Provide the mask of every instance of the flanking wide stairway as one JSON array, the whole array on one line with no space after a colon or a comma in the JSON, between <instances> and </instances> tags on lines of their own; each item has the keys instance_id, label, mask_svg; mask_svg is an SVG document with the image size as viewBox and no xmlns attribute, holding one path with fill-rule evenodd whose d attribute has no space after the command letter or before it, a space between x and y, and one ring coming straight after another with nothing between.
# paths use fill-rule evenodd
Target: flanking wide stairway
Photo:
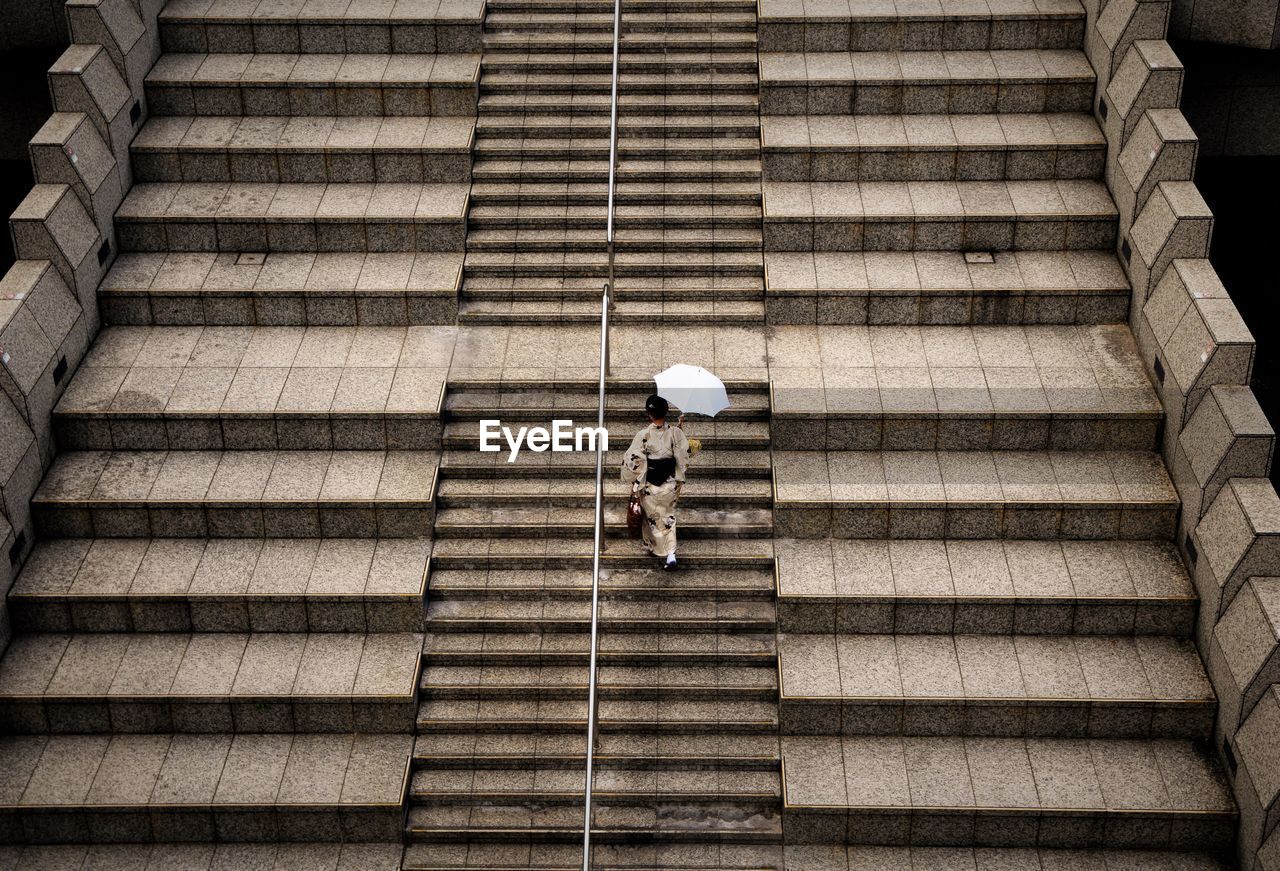
<instances>
[{"instance_id":1,"label":"flanking wide stairway","mask_svg":"<svg viewBox=\"0 0 1280 871\"><path fill-rule=\"evenodd\" d=\"M1126 324L1129 287L1114 254L1118 213L1101 178L1105 142L1090 111L1096 79L1081 49L1085 13L1076 0L950 4L713 0L623 0L613 377L608 384L592 868L809 871L1056 869L1226 871L1236 809L1207 744L1216 702L1192 640L1197 599L1171 541L1180 505L1158 452L1164 417ZM387 5L171 0L159 19L166 51L146 79L150 115L131 149L137 181L115 219L121 252L100 293L104 327L54 413L59 454L32 502L39 542L8 598L16 636L0 660L0 868L577 869L582 863L595 454L479 452L480 420L515 427L596 421L599 296L606 276L612 2L596 0L461 0ZM626 535L619 465L657 371L679 361L708 366L726 379L733 405L718 417L685 422L700 443L679 511L680 571L667 574Z\"/></svg>"}]
</instances>

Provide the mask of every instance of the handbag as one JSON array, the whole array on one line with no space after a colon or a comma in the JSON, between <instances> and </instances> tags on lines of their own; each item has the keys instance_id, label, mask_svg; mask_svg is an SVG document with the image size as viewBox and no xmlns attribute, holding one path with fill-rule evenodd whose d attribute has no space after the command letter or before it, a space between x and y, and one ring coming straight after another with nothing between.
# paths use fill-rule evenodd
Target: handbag
<instances>
[{"instance_id":1,"label":"handbag","mask_svg":"<svg viewBox=\"0 0 1280 871\"><path fill-rule=\"evenodd\" d=\"M631 538L638 538L642 537L643 510L640 503L639 487L632 486L626 516L628 533Z\"/></svg>"}]
</instances>

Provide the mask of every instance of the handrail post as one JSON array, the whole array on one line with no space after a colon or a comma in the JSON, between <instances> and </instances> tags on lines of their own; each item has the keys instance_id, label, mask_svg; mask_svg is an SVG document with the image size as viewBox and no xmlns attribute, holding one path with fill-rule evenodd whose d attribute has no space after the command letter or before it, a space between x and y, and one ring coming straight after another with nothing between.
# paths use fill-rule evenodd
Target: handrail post
<instances>
[{"instance_id":1,"label":"handrail post","mask_svg":"<svg viewBox=\"0 0 1280 871\"><path fill-rule=\"evenodd\" d=\"M596 444L595 504L591 598L590 639L584 798L582 870L591 871L593 772L597 718L597 680L599 592L604 530L604 487L603 480L604 438L598 438ZM609 318L616 290L615 272L614 208L618 144L618 97L621 18L621 0L614 0L613 62L611 88L610 131L606 237L608 265L607 281L602 293L600 332L600 362L598 396L598 432L604 432L606 411L606 382L610 369Z\"/></svg>"}]
</instances>

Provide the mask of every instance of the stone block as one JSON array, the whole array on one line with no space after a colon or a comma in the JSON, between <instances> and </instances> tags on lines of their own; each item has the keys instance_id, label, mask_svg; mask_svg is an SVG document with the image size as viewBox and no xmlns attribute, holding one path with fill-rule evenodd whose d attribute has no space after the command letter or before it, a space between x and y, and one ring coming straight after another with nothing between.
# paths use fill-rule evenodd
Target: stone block
<instances>
[{"instance_id":1,"label":"stone block","mask_svg":"<svg viewBox=\"0 0 1280 871\"><path fill-rule=\"evenodd\" d=\"M1264 478L1235 478L1227 481L1205 512L1190 537L1191 547L1188 552L1193 581L1201 601L1201 611L1197 634L1198 647L1203 651L1208 649L1209 634L1249 577L1280 576L1280 499L1270 481Z\"/></svg>"},{"instance_id":2,"label":"stone block","mask_svg":"<svg viewBox=\"0 0 1280 871\"><path fill-rule=\"evenodd\" d=\"M114 248L109 237L103 237L93 219L68 185L36 184L14 213L10 222L17 259L50 261L68 286L73 289L82 309L89 318L89 333L96 333L98 323L96 289L113 260Z\"/></svg>"},{"instance_id":3,"label":"stone block","mask_svg":"<svg viewBox=\"0 0 1280 871\"><path fill-rule=\"evenodd\" d=\"M1144 114L1150 109L1179 107L1184 74L1182 64L1168 44L1162 39L1142 39L1133 42L1104 88L1099 88L1098 112L1105 135L1113 154L1118 154Z\"/></svg>"},{"instance_id":4,"label":"stone block","mask_svg":"<svg viewBox=\"0 0 1280 871\"><path fill-rule=\"evenodd\" d=\"M1226 481L1231 478L1268 477L1275 440L1275 435L1250 388L1243 385L1215 385L1192 414L1168 455L1170 472L1183 504L1181 528L1185 532L1193 528Z\"/></svg>"},{"instance_id":5,"label":"stone block","mask_svg":"<svg viewBox=\"0 0 1280 871\"><path fill-rule=\"evenodd\" d=\"M1171 4L1168 0L1112 0L1096 15L1094 28L1086 28L1085 50L1098 77L1098 93L1103 93L1111 78L1121 64L1133 43L1140 40L1163 40L1166 34Z\"/></svg>"},{"instance_id":6,"label":"stone block","mask_svg":"<svg viewBox=\"0 0 1280 871\"><path fill-rule=\"evenodd\" d=\"M31 429L7 397L0 397L0 488L0 507L16 535L25 532L27 541L33 539L30 530L31 522L30 501L44 471L38 444ZM7 563L8 554L0 554Z\"/></svg>"},{"instance_id":7,"label":"stone block","mask_svg":"<svg viewBox=\"0 0 1280 871\"><path fill-rule=\"evenodd\" d=\"M97 128L100 136L109 145L118 166L122 190L128 190L132 183L128 146L145 118L140 98L133 92L104 47L94 44L72 44L50 68L49 79L55 112L85 113Z\"/></svg>"},{"instance_id":8,"label":"stone block","mask_svg":"<svg viewBox=\"0 0 1280 871\"><path fill-rule=\"evenodd\" d=\"M93 218L102 236L110 238L113 217L124 196L114 155L86 114L80 113L54 113L29 142L36 183L69 185Z\"/></svg>"},{"instance_id":9,"label":"stone block","mask_svg":"<svg viewBox=\"0 0 1280 871\"><path fill-rule=\"evenodd\" d=\"M1274 833L1280 820L1280 743L1275 736L1280 735L1280 686L1271 685L1266 690L1231 742L1237 763L1233 787L1239 812L1237 848L1244 857L1252 854Z\"/></svg>"},{"instance_id":10,"label":"stone block","mask_svg":"<svg viewBox=\"0 0 1280 871\"><path fill-rule=\"evenodd\" d=\"M1175 258L1207 258L1213 225L1212 213L1192 181L1158 182L1121 243L1120 258L1132 285L1134 309L1142 307L1169 264Z\"/></svg>"},{"instance_id":11,"label":"stone block","mask_svg":"<svg viewBox=\"0 0 1280 871\"><path fill-rule=\"evenodd\" d=\"M0 387L35 434L45 463L52 457L53 448L50 426L51 412L85 353L90 339L87 323L79 303L49 261L19 260L0 281Z\"/></svg>"},{"instance_id":12,"label":"stone block","mask_svg":"<svg viewBox=\"0 0 1280 871\"><path fill-rule=\"evenodd\" d=\"M1256 577L1247 581L1213 629L1207 655L1209 671L1213 679L1219 703L1218 724L1222 734L1233 735L1249 716L1258 702L1274 683L1280 682L1280 577Z\"/></svg>"},{"instance_id":13,"label":"stone block","mask_svg":"<svg viewBox=\"0 0 1280 871\"><path fill-rule=\"evenodd\" d=\"M1253 858L1244 854L1241 858L1241 868L1245 871L1269 871L1280 871L1280 833L1273 831ZM1252 858L1252 866L1250 862L1250 858Z\"/></svg>"},{"instance_id":14,"label":"stone block","mask_svg":"<svg viewBox=\"0 0 1280 871\"><path fill-rule=\"evenodd\" d=\"M144 77L159 55L160 46L154 17L149 28L143 20L140 7L131 0L67 0L65 6L72 42L102 46L133 94L142 95Z\"/></svg>"},{"instance_id":15,"label":"stone block","mask_svg":"<svg viewBox=\"0 0 1280 871\"><path fill-rule=\"evenodd\" d=\"M1170 447L1211 386L1216 384L1233 385L1249 384L1254 357L1254 340L1209 261L1202 258L1171 260L1146 302L1134 314L1133 330L1139 352L1152 377L1171 426L1165 439Z\"/></svg>"},{"instance_id":16,"label":"stone block","mask_svg":"<svg viewBox=\"0 0 1280 871\"><path fill-rule=\"evenodd\" d=\"M1121 238L1125 235L1137 214L1147 202L1157 184L1164 181L1184 181L1193 179L1199 139L1178 109L1151 109L1144 114L1116 160L1109 160L1106 165L1107 181L1119 212Z\"/></svg>"}]
</instances>

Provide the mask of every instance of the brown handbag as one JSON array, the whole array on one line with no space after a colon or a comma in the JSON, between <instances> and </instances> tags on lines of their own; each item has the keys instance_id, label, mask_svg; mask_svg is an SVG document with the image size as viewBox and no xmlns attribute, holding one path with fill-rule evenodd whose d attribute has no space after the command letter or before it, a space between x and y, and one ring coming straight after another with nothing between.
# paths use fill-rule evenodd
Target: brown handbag
<instances>
[{"instance_id":1,"label":"brown handbag","mask_svg":"<svg viewBox=\"0 0 1280 871\"><path fill-rule=\"evenodd\" d=\"M633 485L631 492L626 515L628 533L631 538L642 538L643 510L640 503L639 487Z\"/></svg>"}]
</instances>

